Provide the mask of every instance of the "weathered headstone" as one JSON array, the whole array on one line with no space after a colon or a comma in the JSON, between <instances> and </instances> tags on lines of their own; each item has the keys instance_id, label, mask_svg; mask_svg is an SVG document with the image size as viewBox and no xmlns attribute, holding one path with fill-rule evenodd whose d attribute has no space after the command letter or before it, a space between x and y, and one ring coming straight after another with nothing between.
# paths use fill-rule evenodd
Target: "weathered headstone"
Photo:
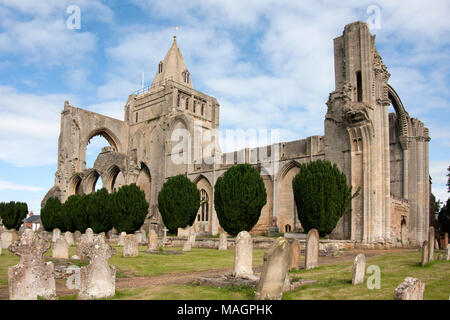
<instances>
[{"instance_id":1,"label":"weathered headstone","mask_svg":"<svg viewBox=\"0 0 450 320\"><path fill-rule=\"evenodd\" d=\"M53 275L54 267L51 262L46 263L43 258L43 254L50 248L50 243L46 240L39 237L40 236L30 229L26 229L18 240L14 242L10 245L9 250L20 257L19 264L8 268L9 300L36 300L40 297L47 299L56 299L56 288L54 274Z\"/></svg>"},{"instance_id":2,"label":"weathered headstone","mask_svg":"<svg viewBox=\"0 0 450 320\"><path fill-rule=\"evenodd\" d=\"M65 231L64 238L67 242L69 246L69 247L73 245L74 243L74 237L72 233L68 231L66 233Z\"/></svg>"},{"instance_id":3,"label":"weathered headstone","mask_svg":"<svg viewBox=\"0 0 450 320\"><path fill-rule=\"evenodd\" d=\"M430 262L434 260L434 254L435 236L435 231L433 226L430 226L429 229L428 245L429 247L429 256L428 261Z\"/></svg>"},{"instance_id":4,"label":"weathered headstone","mask_svg":"<svg viewBox=\"0 0 450 320\"><path fill-rule=\"evenodd\" d=\"M81 267L80 272L80 290L78 296L81 299L96 299L110 297L115 294L115 283L116 269L108 264L109 259L115 254L115 249L105 242L105 239L103 235L98 235L93 237L92 242L83 247L83 253L89 258L90 262L88 266Z\"/></svg>"},{"instance_id":5,"label":"weathered headstone","mask_svg":"<svg viewBox=\"0 0 450 320\"><path fill-rule=\"evenodd\" d=\"M182 250L183 251L185 252L190 251L192 246L190 241L189 238L184 242L184 244Z\"/></svg>"},{"instance_id":6,"label":"weathered headstone","mask_svg":"<svg viewBox=\"0 0 450 320\"><path fill-rule=\"evenodd\" d=\"M94 233L92 229L91 228L87 228L84 235L85 235L86 239L87 242L91 243L94 239Z\"/></svg>"},{"instance_id":7,"label":"weathered headstone","mask_svg":"<svg viewBox=\"0 0 450 320\"><path fill-rule=\"evenodd\" d=\"M439 243L437 239L435 241L435 250L439 250Z\"/></svg>"},{"instance_id":8,"label":"weathered headstone","mask_svg":"<svg viewBox=\"0 0 450 320\"><path fill-rule=\"evenodd\" d=\"M140 231L136 231L134 234L136 237L139 244L145 243L146 242L145 239L145 235L144 233Z\"/></svg>"},{"instance_id":9,"label":"weathered headstone","mask_svg":"<svg viewBox=\"0 0 450 320\"><path fill-rule=\"evenodd\" d=\"M154 251L155 252L159 250L158 237L155 231L156 230L152 230L154 229L150 230L149 234L148 249L146 250L150 251Z\"/></svg>"},{"instance_id":10,"label":"weathered headstone","mask_svg":"<svg viewBox=\"0 0 450 320\"><path fill-rule=\"evenodd\" d=\"M422 248L421 265L424 266L429 262L429 247L428 242L426 239L423 243Z\"/></svg>"},{"instance_id":11,"label":"weathered headstone","mask_svg":"<svg viewBox=\"0 0 450 320\"><path fill-rule=\"evenodd\" d=\"M107 238L109 239L113 238L118 235L117 230L113 227L112 229L107 232Z\"/></svg>"},{"instance_id":12,"label":"weathered headstone","mask_svg":"<svg viewBox=\"0 0 450 320\"><path fill-rule=\"evenodd\" d=\"M226 233L225 232L221 232L219 238L219 243L218 250L227 250L228 246L228 242Z\"/></svg>"},{"instance_id":13,"label":"weathered headstone","mask_svg":"<svg viewBox=\"0 0 450 320\"><path fill-rule=\"evenodd\" d=\"M283 287L285 283L290 261L291 252L289 242L283 238L278 238L277 242L264 254L264 264L260 279L255 296L255 299L260 300L280 300L282 297Z\"/></svg>"},{"instance_id":14,"label":"weathered headstone","mask_svg":"<svg viewBox=\"0 0 450 320\"><path fill-rule=\"evenodd\" d=\"M82 236L81 232L77 230L77 231L74 232L74 240L75 242L79 242L81 240L81 236Z\"/></svg>"},{"instance_id":15,"label":"weathered headstone","mask_svg":"<svg viewBox=\"0 0 450 320\"><path fill-rule=\"evenodd\" d=\"M69 247L70 247L66 240L63 238L58 238L53 244L52 253L52 257L58 259L68 259L69 257Z\"/></svg>"},{"instance_id":16,"label":"weathered headstone","mask_svg":"<svg viewBox=\"0 0 450 320\"><path fill-rule=\"evenodd\" d=\"M364 282L365 270L366 259L364 254L358 254L355 258L353 267L352 282L353 285L357 285L362 283Z\"/></svg>"},{"instance_id":17,"label":"weathered headstone","mask_svg":"<svg viewBox=\"0 0 450 320\"><path fill-rule=\"evenodd\" d=\"M315 229L311 229L308 233L306 241L305 258L305 269L310 269L314 268L318 266L319 248L319 234L317 230Z\"/></svg>"},{"instance_id":18,"label":"weathered headstone","mask_svg":"<svg viewBox=\"0 0 450 320\"><path fill-rule=\"evenodd\" d=\"M124 242L126 234L126 232L121 232L119 238L118 245L120 246L124 246Z\"/></svg>"},{"instance_id":19,"label":"weathered headstone","mask_svg":"<svg viewBox=\"0 0 450 320\"><path fill-rule=\"evenodd\" d=\"M418 279L410 277L408 277L394 290L394 300L423 300L423 297L425 289L425 283L424 283Z\"/></svg>"},{"instance_id":20,"label":"weathered headstone","mask_svg":"<svg viewBox=\"0 0 450 320\"><path fill-rule=\"evenodd\" d=\"M126 257L133 257L138 256L139 253L138 248L139 244L136 235L132 234L131 234L124 236L123 256Z\"/></svg>"},{"instance_id":21,"label":"weathered headstone","mask_svg":"<svg viewBox=\"0 0 450 320\"><path fill-rule=\"evenodd\" d=\"M289 266L289 270L295 269L299 269L300 265L301 248L300 245L299 241L297 239L293 239L290 244L291 256Z\"/></svg>"},{"instance_id":22,"label":"weathered headstone","mask_svg":"<svg viewBox=\"0 0 450 320\"><path fill-rule=\"evenodd\" d=\"M196 237L197 233L195 232L193 228L192 228L190 232L188 237L188 241L190 242L192 247L196 246L195 245Z\"/></svg>"},{"instance_id":23,"label":"weathered headstone","mask_svg":"<svg viewBox=\"0 0 450 320\"><path fill-rule=\"evenodd\" d=\"M6 249L12 244L13 240L13 232L8 230L1 232L1 245L3 249Z\"/></svg>"},{"instance_id":24,"label":"weathered headstone","mask_svg":"<svg viewBox=\"0 0 450 320\"><path fill-rule=\"evenodd\" d=\"M52 237L52 242L57 242L55 241L61 237L61 233L60 229L56 228L54 230L53 228Z\"/></svg>"},{"instance_id":25,"label":"weathered headstone","mask_svg":"<svg viewBox=\"0 0 450 320\"><path fill-rule=\"evenodd\" d=\"M247 231L242 231L236 236L235 255L234 269L233 276L239 278L247 278L253 276L252 261L253 256L252 251L253 247L253 243L252 239L250 235Z\"/></svg>"}]
</instances>

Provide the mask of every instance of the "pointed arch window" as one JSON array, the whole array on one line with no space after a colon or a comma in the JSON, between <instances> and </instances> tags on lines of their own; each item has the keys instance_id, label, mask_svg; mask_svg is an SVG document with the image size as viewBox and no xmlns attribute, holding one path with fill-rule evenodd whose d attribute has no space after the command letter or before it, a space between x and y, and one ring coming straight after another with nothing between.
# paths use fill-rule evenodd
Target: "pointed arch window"
<instances>
[{"instance_id":1,"label":"pointed arch window","mask_svg":"<svg viewBox=\"0 0 450 320\"><path fill-rule=\"evenodd\" d=\"M185 83L189 83L190 81L190 75L188 71L184 71L186 72L183 72L183 79Z\"/></svg>"},{"instance_id":2,"label":"pointed arch window","mask_svg":"<svg viewBox=\"0 0 450 320\"><path fill-rule=\"evenodd\" d=\"M197 220L206 222L209 221L209 197L206 191L207 190L202 189L200 193L201 195L201 204L200 211L198 214Z\"/></svg>"},{"instance_id":3,"label":"pointed arch window","mask_svg":"<svg viewBox=\"0 0 450 320\"><path fill-rule=\"evenodd\" d=\"M189 98L186 98L185 107L186 110L189 110Z\"/></svg>"}]
</instances>

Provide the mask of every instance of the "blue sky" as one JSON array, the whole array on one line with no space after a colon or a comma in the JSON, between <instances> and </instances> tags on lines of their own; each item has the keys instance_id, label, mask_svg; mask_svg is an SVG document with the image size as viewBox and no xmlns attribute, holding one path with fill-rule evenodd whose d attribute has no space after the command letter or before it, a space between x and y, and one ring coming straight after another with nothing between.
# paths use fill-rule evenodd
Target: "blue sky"
<instances>
[{"instance_id":1,"label":"blue sky","mask_svg":"<svg viewBox=\"0 0 450 320\"><path fill-rule=\"evenodd\" d=\"M334 88L333 38L340 36L346 24L358 20L373 22L374 14L368 6L378 7L380 24L371 30L376 36L376 46L391 74L390 83L400 96L410 116L420 118L430 130L430 174L433 180L433 192L440 200L446 200L446 169L450 164L450 90L450 1L361 1L213 0L132 1L94 0L20 0L0 0L0 201L27 201L30 210L39 212L41 199L53 185L56 168L60 113L66 100L78 107L123 119L123 107L129 94L140 88L143 71L147 82L152 80L157 70L157 65L170 47L174 33L174 26L178 26L177 41L191 74L195 88L217 98L221 106L221 131L228 128L255 129L280 129L280 140L288 141L324 133L323 123L328 95ZM80 29L67 29L67 9L71 4L80 7ZM97 138L88 149L88 161L92 162L104 142Z\"/></svg>"}]
</instances>

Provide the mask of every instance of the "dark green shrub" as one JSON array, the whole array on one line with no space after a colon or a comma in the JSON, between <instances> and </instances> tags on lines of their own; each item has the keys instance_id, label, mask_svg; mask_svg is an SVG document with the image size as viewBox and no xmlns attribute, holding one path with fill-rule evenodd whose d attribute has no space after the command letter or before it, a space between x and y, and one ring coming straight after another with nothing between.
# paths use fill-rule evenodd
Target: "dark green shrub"
<instances>
[{"instance_id":1,"label":"dark green shrub","mask_svg":"<svg viewBox=\"0 0 450 320\"><path fill-rule=\"evenodd\" d=\"M40 219L45 230L52 231L55 227L60 229L63 224L64 226L63 215L63 206L58 198L52 197L47 200L44 207L41 210L40 215Z\"/></svg>"},{"instance_id":2,"label":"dark green shrub","mask_svg":"<svg viewBox=\"0 0 450 320\"><path fill-rule=\"evenodd\" d=\"M200 193L195 184L189 180L185 175L178 175L167 179L158 195L158 208L161 214L164 224L169 230L169 232L176 232L179 227L183 228L188 225L192 225L194 221L200 205Z\"/></svg>"},{"instance_id":3,"label":"dark green shrub","mask_svg":"<svg viewBox=\"0 0 450 320\"><path fill-rule=\"evenodd\" d=\"M351 201L352 197L351 190L348 186L345 174L340 171L335 164L333 165L328 161L318 160L300 165L300 171L294 178L292 182L295 202L297 207L298 217L303 228L307 232L313 228L317 229L321 237L328 234L335 228L340 218L346 213L351 212Z\"/></svg>"},{"instance_id":4,"label":"dark green shrub","mask_svg":"<svg viewBox=\"0 0 450 320\"><path fill-rule=\"evenodd\" d=\"M242 231L250 231L257 222L260 216L262 209L266 203L267 197L264 183L258 171L248 164L239 164L228 169L223 176L218 178L215 186L214 197L214 203L220 225L231 235L235 236Z\"/></svg>"},{"instance_id":5,"label":"dark green shrub","mask_svg":"<svg viewBox=\"0 0 450 320\"><path fill-rule=\"evenodd\" d=\"M119 190L111 195L112 211L112 224L118 232L132 233L140 228L144 222L146 216L148 212L149 205L145 198L145 193L137 185L133 183L134 184L121 186Z\"/></svg>"},{"instance_id":6,"label":"dark green shrub","mask_svg":"<svg viewBox=\"0 0 450 320\"><path fill-rule=\"evenodd\" d=\"M28 213L28 207L26 203L20 202L16 202L12 201L8 203L0 202L0 217L4 226L8 229L14 229L18 230L26 217Z\"/></svg>"},{"instance_id":7,"label":"dark green shrub","mask_svg":"<svg viewBox=\"0 0 450 320\"><path fill-rule=\"evenodd\" d=\"M66 201L63 205L63 220L63 228L64 229L60 228L62 232L63 230L73 232L77 230L84 233L87 228L89 228L89 218L86 211L86 204L87 200L90 195L71 195Z\"/></svg>"},{"instance_id":8,"label":"dark green shrub","mask_svg":"<svg viewBox=\"0 0 450 320\"><path fill-rule=\"evenodd\" d=\"M450 209L449 211L450 205L450 198L449 198L446 203L441 209L438 216L439 230L442 234L446 233L450 233Z\"/></svg>"},{"instance_id":9,"label":"dark green shrub","mask_svg":"<svg viewBox=\"0 0 450 320\"><path fill-rule=\"evenodd\" d=\"M107 232L112 229L112 212L111 199L112 197L104 187L86 197L85 209L87 214L89 223L89 227L96 233Z\"/></svg>"}]
</instances>

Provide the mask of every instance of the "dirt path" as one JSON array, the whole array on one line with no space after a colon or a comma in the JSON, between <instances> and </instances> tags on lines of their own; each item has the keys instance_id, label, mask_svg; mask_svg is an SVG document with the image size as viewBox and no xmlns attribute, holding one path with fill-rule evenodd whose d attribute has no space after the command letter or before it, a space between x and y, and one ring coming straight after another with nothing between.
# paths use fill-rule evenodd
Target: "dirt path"
<instances>
[{"instance_id":1,"label":"dirt path","mask_svg":"<svg viewBox=\"0 0 450 320\"><path fill-rule=\"evenodd\" d=\"M187 273L176 273L145 277L116 278L116 288L119 290L154 286L171 285L183 285L191 283L201 277L211 278L218 277L224 274L232 273L233 269L231 268L226 268L222 269L217 269L202 271ZM345 261L353 261L355 256L359 253L364 253L366 257L371 257L392 252L404 252L416 250L417 249L404 249L376 250L372 249L368 250L360 249L354 250L342 251L339 256L331 257L319 257L319 265L327 265ZM58 296L70 295L76 293L76 291L67 289L63 281L57 281L56 288ZM0 287L0 300L7 300L9 296L8 287ZM262 266L253 267L254 273L260 273L262 269Z\"/></svg>"}]
</instances>

